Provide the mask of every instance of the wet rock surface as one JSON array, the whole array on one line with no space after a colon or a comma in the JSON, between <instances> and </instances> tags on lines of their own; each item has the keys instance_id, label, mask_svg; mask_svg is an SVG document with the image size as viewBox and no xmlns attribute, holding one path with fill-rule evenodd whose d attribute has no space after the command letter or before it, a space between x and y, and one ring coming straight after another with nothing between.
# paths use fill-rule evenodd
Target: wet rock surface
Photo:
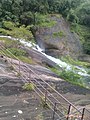
<instances>
[{"instance_id":1,"label":"wet rock surface","mask_svg":"<svg viewBox=\"0 0 90 120\"><path fill-rule=\"evenodd\" d=\"M10 84L3 85L3 87L0 87L0 119L3 120L22 120L36 120L40 117L43 116L44 118L48 116L48 111L49 113L49 117L52 116L52 112L51 110L47 110L42 107L40 97L34 92L29 92L22 89L22 83L21 86L18 86L18 82L17 81L17 86L16 83L14 83L10 86L7 86ZM78 87L78 90L76 86L76 89L75 86L71 87L69 86L70 84L66 85L66 84L67 83L59 82L57 83L59 88L58 91L61 93L69 100L73 103L80 106L85 106L89 107L90 105L90 91L88 90L82 89ZM66 86L63 86L65 84ZM8 82L10 82L9 80ZM61 87L62 85L63 87ZM52 94L54 94L53 92Z\"/></svg>"},{"instance_id":2,"label":"wet rock surface","mask_svg":"<svg viewBox=\"0 0 90 120\"><path fill-rule=\"evenodd\" d=\"M76 57L77 57L83 53L82 48L82 46L79 40L78 34L77 36L76 34L71 32L70 29L69 24L61 17L53 16L49 16L51 20L55 21L56 23L53 27L49 28L48 27L48 26L44 28L40 27L42 28L39 27L37 30L35 34L35 36L37 43L40 47L41 48L43 49L45 53L58 58L58 57L63 56L69 55L75 58Z\"/></svg>"},{"instance_id":3,"label":"wet rock surface","mask_svg":"<svg viewBox=\"0 0 90 120\"><path fill-rule=\"evenodd\" d=\"M21 78L18 78L13 70L12 75L11 73L11 71L8 66L8 64L4 64L5 63L0 62L0 66L1 68L0 75L0 120L45 120L51 120L52 116L52 110L43 108L41 104L41 100L39 96L33 91L27 91L23 89L22 88L22 87L24 84ZM41 66L41 67L38 65L31 65L28 67L30 67L38 74L40 78L43 78L46 82L52 86L60 93L77 106L84 106L88 108L90 108L90 90L73 85L61 79L49 70ZM40 79L37 79L44 87L45 85ZM51 93L52 94L56 96L57 96L52 90ZM23 66L25 69L24 65L22 65L21 69L23 72ZM4 67L2 67L1 66L3 66L4 65ZM3 72L2 69L3 68ZM38 87L40 87L39 85ZM48 117L50 118L47 118Z\"/></svg>"}]
</instances>

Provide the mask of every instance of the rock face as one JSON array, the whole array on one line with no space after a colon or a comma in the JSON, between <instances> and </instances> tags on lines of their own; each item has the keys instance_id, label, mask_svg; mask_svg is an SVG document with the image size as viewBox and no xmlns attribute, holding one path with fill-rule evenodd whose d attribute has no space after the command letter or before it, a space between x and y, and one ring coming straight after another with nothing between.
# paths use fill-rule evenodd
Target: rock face
<instances>
[{"instance_id":1,"label":"rock face","mask_svg":"<svg viewBox=\"0 0 90 120\"><path fill-rule=\"evenodd\" d=\"M78 37L75 33L71 33L70 30L69 24L61 17L53 16L52 15L50 19L57 22L56 23L53 27L49 28L51 27L40 28L42 27L37 28L37 30L35 34L36 40L36 41L40 47L44 50L44 52L52 56L56 57L60 57L62 55L64 56L69 55L73 57L78 57L81 53L82 55L82 47Z\"/></svg>"},{"instance_id":2,"label":"rock face","mask_svg":"<svg viewBox=\"0 0 90 120\"><path fill-rule=\"evenodd\" d=\"M79 60L83 61L90 62L90 55L82 54L84 55L79 56Z\"/></svg>"},{"instance_id":3,"label":"rock face","mask_svg":"<svg viewBox=\"0 0 90 120\"><path fill-rule=\"evenodd\" d=\"M0 58L0 119L3 120L41 120L39 119L43 117L43 120L52 120L52 110L43 108L41 98L34 92L39 89L37 89L35 88L35 91L27 91L22 88L22 84L23 85L25 81L21 78L16 75L16 70L18 70L19 61L13 59L12 62L14 65L16 69L11 70L11 65L8 60L10 59L8 58L7 62L5 62L6 58L2 57L4 58ZM26 65L32 70L36 73L34 75L33 71L30 75L30 80L36 84L34 85L36 86L45 93L44 89L40 86L46 87L46 84L40 79L42 79L64 96L77 107L83 107L85 106L88 110L90 107L90 90L84 88L78 87L80 86L73 85L61 79L55 74L48 69L40 65L34 65L26 64L21 62L20 65L20 71L21 75L23 74L28 77L29 77L27 73L31 71L27 69ZM64 106L66 103L67 102L62 100L64 99L60 99L59 95L56 94L52 89L48 88L46 89L49 90L51 94L52 95L48 94L50 101L52 97L51 96L54 95L56 99L58 99ZM60 107L63 108L60 106L58 106L60 111ZM51 100L55 103L53 100L55 99L53 99ZM35 81L38 81L37 84ZM39 81L40 84L38 84ZM37 77L38 76L39 76L39 78ZM27 79L28 80L29 82L29 79ZM88 118L87 120L89 120ZM37 74L37 76L36 75Z\"/></svg>"}]
</instances>

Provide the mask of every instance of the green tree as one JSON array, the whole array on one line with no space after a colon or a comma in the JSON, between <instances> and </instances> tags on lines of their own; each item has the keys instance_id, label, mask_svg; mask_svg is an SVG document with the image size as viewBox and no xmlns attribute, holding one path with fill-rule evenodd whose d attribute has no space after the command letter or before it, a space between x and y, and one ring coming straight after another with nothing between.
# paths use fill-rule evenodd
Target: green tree
<instances>
[{"instance_id":1,"label":"green tree","mask_svg":"<svg viewBox=\"0 0 90 120\"><path fill-rule=\"evenodd\" d=\"M90 55L90 40L89 40L85 42L84 45L84 49L85 53Z\"/></svg>"},{"instance_id":2,"label":"green tree","mask_svg":"<svg viewBox=\"0 0 90 120\"><path fill-rule=\"evenodd\" d=\"M74 11L74 10L71 9L68 15L67 14L67 18L70 22L77 23L79 22L79 19L76 15Z\"/></svg>"},{"instance_id":3,"label":"green tree","mask_svg":"<svg viewBox=\"0 0 90 120\"><path fill-rule=\"evenodd\" d=\"M25 12L20 16L20 20L21 24L25 24L26 26L30 24L33 24L33 20L34 18L32 12L28 11L29 12Z\"/></svg>"}]
</instances>

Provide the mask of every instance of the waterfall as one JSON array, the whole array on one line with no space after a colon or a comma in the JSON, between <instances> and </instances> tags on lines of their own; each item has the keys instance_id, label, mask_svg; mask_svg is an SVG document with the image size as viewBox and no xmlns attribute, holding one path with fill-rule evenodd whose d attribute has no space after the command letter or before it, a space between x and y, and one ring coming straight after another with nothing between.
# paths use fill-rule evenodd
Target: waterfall
<instances>
[{"instance_id":1,"label":"waterfall","mask_svg":"<svg viewBox=\"0 0 90 120\"><path fill-rule=\"evenodd\" d=\"M72 65L68 63L64 62L61 60L54 57L48 55L43 52L43 49L42 49L37 45L36 44L29 41L26 41L23 39L14 38L10 36L2 36L4 35L0 36L0 37L4 38L8 38L12 40L17 40L22 44L25 46L29 47L35 50L36 51L37 51L41 54L42 54L47 58L55 63L62 68L64 68L67 72L69 70L74 72L75 73L76 73L82 76L90 76L85 69L85 68L77 66ZM73 68L76 68L78 70L73 70Z\"/></svg>"}]
</instances>

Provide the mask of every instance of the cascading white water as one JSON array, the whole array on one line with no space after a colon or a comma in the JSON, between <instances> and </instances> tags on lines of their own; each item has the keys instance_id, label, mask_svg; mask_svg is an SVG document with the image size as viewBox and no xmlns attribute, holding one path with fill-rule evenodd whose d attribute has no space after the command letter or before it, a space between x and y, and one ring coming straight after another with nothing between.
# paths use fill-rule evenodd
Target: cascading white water
<instances>
[{"instance_id":1,"label":"cascading white water","mask_svg":"<svg viewBox=\"0 0 90 120\"><path fill-rule=\"evenodd\" d=\"M54 57L48 55L42 52L43 50L37 45L36 44L37 48L33 47L33 49L38 51L49 59L54 62L59 66L62 68L63 68L67 71L70 70L82 76L90 76L88 73L87 75L87 71L83 68L78 66L73 66L75 65L68 64L65 62L61 61L61 60ZM75 71L73 71L73 68L77 68L77 70Z\"/></svg>"},{"instance_id":2,"label":"cascading white water","mask_svg":"<svg viewBox=\"0 0 90 120\"><path fill-rule=\"evenodd\" d=\"M39 52L49 59L50 60L52 61L62 68L64 68L67 72L69 70L74 72L75 73L76 73L82 76L90 76L88 73L87 75L87 72L84 68L77 66L72 65L62 61L61 60L54 57L48 55L41 51L44 51L37 45L31 42L26 41L23 39L14 38L10 36L2 36L4 35L0 36L0 37L4 38L8 38L12 40L17 40L25 46L29 47ZM74 68L78 69L76 70L72 68Z\"/></svg>"}]
</instances>

